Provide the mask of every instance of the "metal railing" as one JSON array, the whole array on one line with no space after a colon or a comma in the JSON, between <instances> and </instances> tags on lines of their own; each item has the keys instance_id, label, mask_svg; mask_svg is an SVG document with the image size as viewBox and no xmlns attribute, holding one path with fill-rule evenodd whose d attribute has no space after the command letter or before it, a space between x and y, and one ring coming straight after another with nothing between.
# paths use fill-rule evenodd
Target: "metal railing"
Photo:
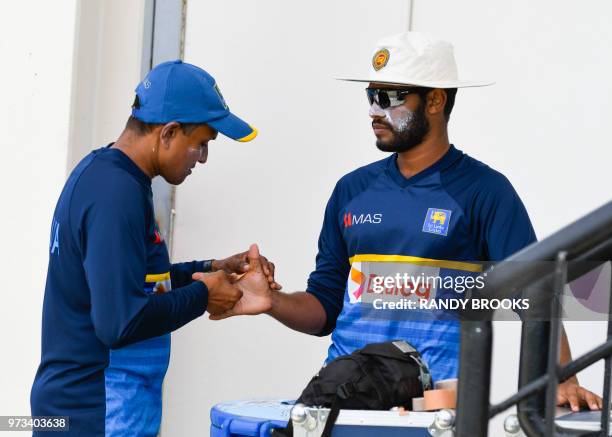
<instances>
[{"instance_id":1,"label":"metal railing","mask_svg":"<svg viewBox=\"0 0 612 437\"><path fill-rule=\"evenodd\" d=\"M596 210L541 241L533 244L503 261L487 272L484 289L472 293L472 298L502 299L514 297L518 291L537 302L538 319L523 319L522 326L518 392L496 405L490 405L492 339L493 333L491 315L484 312L469 315L466 321L461 322L461 343L456 432L457 437L487 437L489 419L516 404L522 430L528 436L609 436L610 390L612 357L612 322L608 319L607 341L580 357L562 366L558 364L559 344L561 333L561 295L566 284L583 275L593 268L593 263L585 264L587 260L602 264L612 259L612 201ZM555 424L557 384L601 359L605 359L603 394L604 405L601 416L601 430L576 432L558 428ZM612 313L612 298L609 310L608 314Z\"/></svg>"}]
</instances>

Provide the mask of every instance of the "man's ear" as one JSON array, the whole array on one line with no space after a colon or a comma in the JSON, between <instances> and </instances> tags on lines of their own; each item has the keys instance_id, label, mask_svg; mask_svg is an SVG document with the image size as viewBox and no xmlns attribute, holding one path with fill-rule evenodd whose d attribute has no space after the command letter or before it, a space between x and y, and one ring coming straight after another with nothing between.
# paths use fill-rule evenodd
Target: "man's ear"
<instances>
[{"instance_id":1,"label":"man's ear","mask_svg":"<svg viewBox=\"0 0 612 437\"><path fill-rule=\"evenodd\" d=\"M160 132L160 136L161 142L165 147L168 147L169 141L177 135L180 128L180 123L173 121L168 123L163 126Z\"/></svg>"},{"instance_id":2,"label":"man's ear","mask_svg":"<svg viewBox=\"0 0 612 437\"><path fill-rule=\"evenodd\" d=\"M439 113L443 113L446 104L447 98L446 92L442 89L438 89L436 88L429 92L427 96L427 111L430 115L434 115Z\"/></svg>"}]
</instances>

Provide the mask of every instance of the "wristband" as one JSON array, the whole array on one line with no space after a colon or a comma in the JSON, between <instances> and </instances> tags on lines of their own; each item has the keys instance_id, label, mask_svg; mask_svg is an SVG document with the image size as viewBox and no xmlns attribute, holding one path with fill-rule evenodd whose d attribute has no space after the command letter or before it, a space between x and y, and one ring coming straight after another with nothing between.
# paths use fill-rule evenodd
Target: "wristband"
<instances>
[{"instance_id":1,"label":"wristband","mask_svg":"<svg viewBox=\"0 0 612 437\"><path fill-rule=\"evenodd\" d=\"M212 272L213 270L213 259L209 259L211 260L205 260L201 263L203 263L203 272Z\"/></svg>"}]
</instances>

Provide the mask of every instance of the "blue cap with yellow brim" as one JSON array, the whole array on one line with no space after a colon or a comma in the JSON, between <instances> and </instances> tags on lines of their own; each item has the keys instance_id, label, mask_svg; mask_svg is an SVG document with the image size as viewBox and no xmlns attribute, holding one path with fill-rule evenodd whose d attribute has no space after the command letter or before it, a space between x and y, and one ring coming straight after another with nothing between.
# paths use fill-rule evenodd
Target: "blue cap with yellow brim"
<instances>
[{"instance_id":1,"label":"blue cap with yellow brim","mask_svg":"<svg viewBox=\"0 0 612 437\"><path fill-rule=\"evenodd\" d=\"M228 107L213 77L197 66L177 60L162 63L153 68L136 89L136 94L138 98L138 105L132 109L132 116L146 123L167 123L174 121L181 123L205 123L231 139L244 142L254 139L257 135L257 130L230 112Z\"/></svg>"}]
</instances>

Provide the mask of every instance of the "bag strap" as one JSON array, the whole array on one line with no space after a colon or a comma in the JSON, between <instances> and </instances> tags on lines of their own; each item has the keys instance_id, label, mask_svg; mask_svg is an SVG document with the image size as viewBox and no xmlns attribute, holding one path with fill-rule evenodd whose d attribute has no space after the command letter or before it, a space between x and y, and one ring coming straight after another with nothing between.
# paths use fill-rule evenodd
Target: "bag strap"
<instances>
[{"instance_id":1,"label":"bag strap","mask_svg":"<svg viewBox=\"0 0 612 437\"><path fill-rule=\"evenodd\" d=\"M418 354L411 354L410 357L415 361L419 368L419 379L422 385L424 391L432 389L432 377L430 372L428 368L424 363L421 358Z\"/></svg>"},{"instance_id":2,"label":"bag strap","mask_svg":"<svg viewBox=\"0 0 612 437\"><path fill-rule=\"evenodd\" d=\"M293 424L291 419L289 419L287 426L284 428L273 428L270 433L271 437L293 437L294 433L293 428Z\"/></svg>"},{"instance_id":3,"label":"bag strap","mask_svg":"<svg viewBox=\"0 0 612 437\"><path fill-rule=\"evenodd\" d=\"M331 437L331 433L339 415L340 410L342 404L353 396L356 390L354 384L351 382L347 382L338 386L337 391L331 406L329 414L324 428L322 432L321 437Z\"/></svg>"}]
</instances>

